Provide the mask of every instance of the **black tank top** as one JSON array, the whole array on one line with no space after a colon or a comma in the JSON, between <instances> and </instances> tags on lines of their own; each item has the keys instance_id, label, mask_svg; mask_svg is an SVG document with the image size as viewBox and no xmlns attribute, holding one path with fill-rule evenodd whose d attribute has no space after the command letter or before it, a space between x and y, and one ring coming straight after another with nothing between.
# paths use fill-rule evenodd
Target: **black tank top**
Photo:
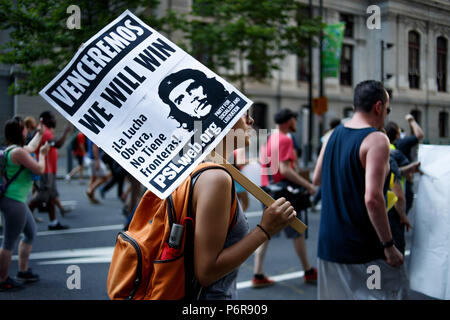
<instances>
[{"instance_id":1,"label":"black tank top","mask_svg":"<svg viewBox=\"0 0 450 320\"><path fill-rule=\"evenodd\" d=\"M362 141L371 133L378 130L372 127L359 129L347 128L340 124L334 131L328 141L324 155L322 171L322 209L319 233L318 256L324 260L341 263L364 263L384 257L384 253L375 230L370 221L364 200L365 186L365 171L360 160L359 152Z\"/></svg>"}]
</instances>

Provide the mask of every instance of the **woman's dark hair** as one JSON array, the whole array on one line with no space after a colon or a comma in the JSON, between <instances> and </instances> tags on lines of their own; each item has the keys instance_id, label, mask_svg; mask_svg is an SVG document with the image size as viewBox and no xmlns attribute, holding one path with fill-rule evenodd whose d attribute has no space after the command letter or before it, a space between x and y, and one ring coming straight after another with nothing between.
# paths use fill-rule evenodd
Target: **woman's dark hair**
<instances>
[{"instance_id":1,"label":"woman's dark hair","mask_svg":"<svg viewBox=\"0 0 450 320\"><path fill-rule=\"evenodd\" d=\"M381 82L373 80L367 80L360 83L355 87L354 96L354 103L355 111L362 111L368 113L370 112L374 104L380 101L385 105L387 101L387 97L386 90Z\"/></svg>"},{"instance_id":2,"label":"woman's dark hair","mask_svg":"<svg viewBox=\"0 0 450 320\"><path fill-rule=\"evenodd\" d=\"M24 124L23 119L17 116L5 122L4 130L5 138L8 145L15 144L21 146L25 145L25 138L23 135Z\"/></svg>"},{"instance_id":3,"label":"woman's dark hair","mask_svg":"<svg viewBox=\"0 0 450 320\"><path fill-rule=\"evenodd\" d=\"M388 136L390 143L394 143L395 139L396 140L399 129L398 125L395 122L389 121L385 127L386 135Z\"/></svg>"},{"instance_id":4,"label":"woman's dark hair","mask_svg":"<svg viewBox=\"0 0 450 320\"><path fill-rule=\"evenodd\" d=\"M39 118L43 120L42 121L46 127L51 128L55 128L56 126L56 122L55 117L51 111L45 111L40 114Z\"/></svg>"}]
</instances>

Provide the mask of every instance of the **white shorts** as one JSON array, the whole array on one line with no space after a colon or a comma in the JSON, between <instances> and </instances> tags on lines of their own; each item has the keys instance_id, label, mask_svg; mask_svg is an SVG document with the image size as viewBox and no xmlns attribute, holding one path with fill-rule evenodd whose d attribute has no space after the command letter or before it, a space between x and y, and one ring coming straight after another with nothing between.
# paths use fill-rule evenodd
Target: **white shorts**
<instances>
[{"instance_id":1,"label":"white shorts","mask_svg":"<svg viewBox=\"0 0 450 320\"><path fill-rule=\"evenodd\" d=\"M103 161L99 160L100 163L99 166L98 170L96 170L96 161L91 159L90 163L89 163L91 170L91 175L93 176L100 177L104 177L108 174L106 166Z\"/></svg>"},{"instance_id":2,"label":"white shorts","mask_svg":"<svg viewBox=\"0 0 450 320\"><path fill-rule=\"evenodd\" d=\"M379 259L363 264L348 264L336 263L320 259L318 259L318 300L402 300L407 299L407 294L409 290L409 282L404 264L398 268L391 267L385 260Z\"/></svg>"}]
</instances>

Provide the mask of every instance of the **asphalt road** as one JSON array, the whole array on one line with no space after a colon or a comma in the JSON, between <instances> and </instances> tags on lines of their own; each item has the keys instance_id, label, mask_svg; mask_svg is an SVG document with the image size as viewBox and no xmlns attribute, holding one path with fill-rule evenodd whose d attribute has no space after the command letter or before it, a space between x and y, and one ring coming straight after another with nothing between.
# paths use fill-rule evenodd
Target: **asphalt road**
<instances>
[{"instance_id":1,"label":"asphalt road","mask_svg":"<svg viewBox=\"0 0 450 320\"><path fill-rule=\"evenodd\" d=\"M98 205L90 204L84 192L87 186L87 179L82 186L76 179L70 182L60 179L57 183L61 201L68 206L74 206L74 210L63 217L57 213L58 218L62 223L70 226L69 230L47 231L48 217L46 213L36 213L45 221L38 224L38 235L35 241L30 259L30 267L42 277L39 282L28 284L25 289L14 292L0 292L0 300L107 300L106 281L111 257L117 233L122 229L125 219L121 212L123 203L116 197L116 188L111 189ZM253 255L241 266L238 278L238 291L239 299L246 300L317 300L317 289L315 285L305 284L302 279L303 271L299 260L294 251L292 242L281 232L279 237L274 237L271 241L266 256L264 267L265 273L277 281L275 285L261 289L253 289L250 282L253 274ZM308 226L308 256L311 264L316 265L317 234L320 218L320 212L311 211L306 222ZM260 219L260 204L252 197L247 215L250 228L254 228ZM14 276L17 271L17 257L14 256L9 275ZM413 299L428 299L428 297L414 292Z\"/></svg>"}]
</instances>

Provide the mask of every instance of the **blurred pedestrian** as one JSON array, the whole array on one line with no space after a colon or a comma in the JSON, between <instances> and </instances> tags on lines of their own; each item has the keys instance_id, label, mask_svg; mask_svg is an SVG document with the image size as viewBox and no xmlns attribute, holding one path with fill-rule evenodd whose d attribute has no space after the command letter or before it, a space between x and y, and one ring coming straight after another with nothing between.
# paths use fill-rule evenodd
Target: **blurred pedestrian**
<instances>
[{"instance_id":1,"label":"blurred pedestrian","mask_svg":"<svg viewBox=\"0 0 450 320\"><path fill-rule=\"evenodd\" d=\"M139 203L139 201L143 192L142 184L135 178L131 174L127 173L126 177L129 182L129 187L127 191L127 196L125 199L125 204L122 210L122 212L126 218L126 221L124 226L124 230L127 230L136 209Z\"/></svg>"},{"instance_id":2,"label":"blurred pedestrian","mask_svg":"<svg viewBox=\"0 0 450 320\"><path fill-rule=\"evenodd\" d=\"M405 251L405 242L404 231L410 229L411 225L407 217L406 192L406 185L407 181L412 181L412 175L416 172L420 172L419 168L420 162L411 162L403 153L403 152L396 148L395 143L400 137L400 129L396 122L390 121L385 125L385 131L390 143L390 165L391 171L394 175L396 183L393 190L398 198L398 202L388 213L389 220L394 241L396 246L403 255Z\"/></svg>"},{"instance_id":3,"label":"blurred pedestrian","mask_svg":"<svg viewBox=\"0 0 450 320\"><path fill-rule=\"evenodd\" d=\"M100 187L104 183L108 180L108 174L106 166L102 160L102 156L103 152L100 148L89 139L88 139L87 143L88 147L88 155L91 161L90 160L91 175L90 180L86 194L89 199L91 203L96 204L101 203L95 197L95 193L96 189Z\"/></svg>"},{"instance_id":4,"label":"blurred pedestrian","mask_svg":"<svg viewBox=\"0 0 450 320\"><path fill-rule=\"evenodd\" d=\"M105 184L100 187L100 194L103 199L106 193L117 183L117 198L121 199L124 192L123 187L124 189L125 178L127 174L126 170L121 167L115 160L106 153L103 153L102 161L108 166L110 171L109 180Z\"/></svg>"},{"instance_id":5,"label":"blurred pedestrian","mask_svg":"<svg viewBox=\"0 0 450 320\"><path fill-rule=\"evenodd\" d=\"M385 120L390 111L388 94L381 82L369 80L358 84L354 91L354 113L351 119L336 128L322 147L314 172L313 183L322 187L322 203L318 249L318 299L401 299L406 290L407 280L403 256L395 246L387 217L385 196L387 192L386 178L389 172L389 141L385 134L379 130L383 129ZM374 266L378 268L382 286L372 291L368 285L368 268Z\"/></svg>"},{"instance_id":6,"label":"blurred pedestrian","mask_svg":"<svg viewBox=\"0 0 450 320\"><path fill-rule=\"evenodd\" d=\"M275 198L283 196L292 204L299 218L302 210L306 210L302 200L314 194L317 188L310 182L299 174L298 161L295 151L293 139L287 134L296 132L296 125L297 113L287 109L283 109L275 114L274 120L277 125L277 132L269 136L266 146L262 148L261 153L262 172L261 173L261 184L264 189ZM289 226L284 229L287 238L292 239L295 251L303 267L304 273L303 280L307 283L315 283L317 279L317 269L311 266L307 256L307 249L305 239L305 235L297 233L294 229ZM268 286L273 284L273 280L269 279L263 272L263 262L268 244L268 240L255 252L254 267L254 274L252 282L252 286L256 288ZM278 191L273 190L278 187Z\"/></svg>"},{"instance_id":7,"label":"blurred pedestrian","mask_svg":"<svg viewBox=\"0 0 450 320\"><path fill-rule=\"evenodd\" d=\"M413 151L420 141L422 141L424 137L424 132L420 126L411 114L406 114L405 119L411 128L412 134L407 136L402 137L398 137L394 143L395 148L402 152L411 163L417 158L413 153ZM413 186L413 179L406 179L404 188L405 192L406 202L406 213L408 213L412 206L414 197Z\"/></svg>"},{"instance_id":8,"label":"blurred pedestrian","mask_svg":"<svg viewBox=\"0 0 450 320\"><path fill-rule=\"evenodd\" d=\"M24 120L24 124L27 129L27 134L25 143L26 145L31 141L34 136L36 132L37 127L37 123L35 118L31 116L27 116Z\"/></svg>"},{"instance_id":9,"label":"blurred pedestrian","mask_svg":"<svg viewBox=\"0 0 450 320\"><path fill-rule=\"evenodd\" d=\"M35 118L31 116L27 116L24 120L24 124L27 129L27 132L25 144L28 145L36 135L37 127L36 119ZM32 178L33 182L32 191L33 194L37 191L36 182L40 180L40 175L34 174L32 174ZM39 217L33 212L33 216L35 221L39 223L44 221L43 220L43 219ZM29 154L35 159L37 159L37 157L34 151ZM42 136L42 131L39 137L39 143ZM41 129L43 129L41 123Z\"/></svg>"},{"instance_id":10,"label":"blurred pedestrian","mask_svg":"<svg viewBox=\"0 0 450 320\"><path fill-rule=\"evenodd\" d=\"M6 291L21 288L21 284L8 276L12 253L22 232L25 235L19 244L18 252L19 266L17 275L17 279L23 282L33 282L39 280L39 276L31 271L28 265L29 256L32 249L32 244L36 234L36 225L31 212L26 203L27 197L31 189L32 185L31 173L42 174L45 170L46 155L49 149L49 145L47 141L39 150L39 161L34 160L30 153L31 149L24 148L27 131L21 118L16 117L6 122L4 131L7 144L6 155L6 175L10 180L15 176L14 180L9 184L3 197L0 198L0 208L3 214L3 221L4 225L3 230L4 235L0 252L0 291ZM42 138L42 134L39 130L38 134L38 141Z\"/></svg>"},{"instance_id":11,"label":"blurred pedestrian","mask_svg":"<svg viewBox=\"0 0 450 320\"><path fill-rule=\"evenodd\" d=\"M37 190L28 205L32 213L37 207L45 207L48 212L49 218L48 230L58 230L67 229L69 226L62 225L56 218L56 203L58 196L56 181L58 154L57 149L61 148L64 144L67 137L71 130L71 126L67 125L62 135L56 140L54 133L56 126L56 119L52 111L44 111L39 117L42 122L44 127L44 131L40 146L46 142L50 144L50 149L46 158L46 164L45 171L36 185L37 186ZM39 157L39 152L36 153Z\"/></svg>"},{"instance_id":12,"label":"blurred pedestrian","mask_svg":"<svg viewBox=\"0 0 450 320\"><path fill-rule=\"evenodd\" d=\"M71 141L71 147L73 156L77 159L78 165L74 168L65 177L66 181L70 181L73 176L78 173L79 175L79 181L81 185L83 182L84 160L85 155L86 157L86 148L87 144L85 136L82 132L77 132L74 136Z\"/></svg>"}]
</instances>

